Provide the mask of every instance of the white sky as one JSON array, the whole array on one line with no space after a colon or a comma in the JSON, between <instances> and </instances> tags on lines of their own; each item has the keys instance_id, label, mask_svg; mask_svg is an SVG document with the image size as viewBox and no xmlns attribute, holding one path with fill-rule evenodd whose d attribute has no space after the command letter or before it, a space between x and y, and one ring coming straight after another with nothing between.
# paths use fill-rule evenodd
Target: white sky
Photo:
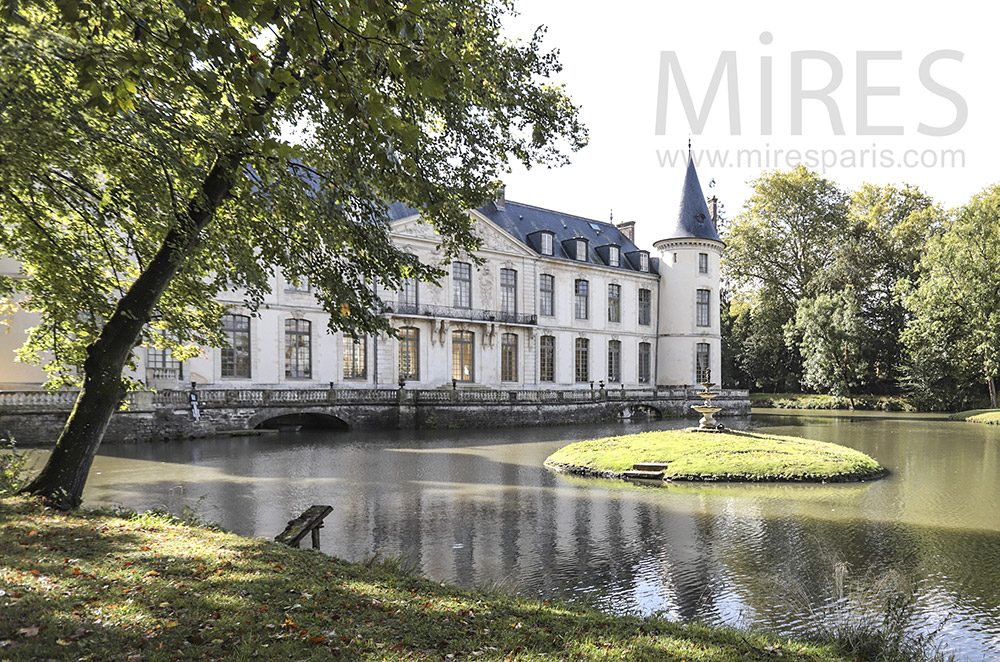
<instances>
[{"instance_id":1,"label":"white sky","mask_svg":"<svg viewBox=\"0 0 1000 662\"><path fill-rule=\"evenodd\" d=\"M659 160L670 150L686 150L690 134L695 151L731 150L731 161L739 149L784 150L830 150L841 161L845 151L855 155L855 165L837 163L824 174L850 190L864 183L914 183L947 207L957 206L989 184L999 181L997 149L1000 144L1000 86L997 82L1000 47L997 31L1000 5L959 0L945 3L864 2L853 0L831 3L777 2L641 2L625 0L614 3L565 0L519 0L520 17L507 22L510 34L527 37L538 23L548 25L547 46L559 49L564 69L557 80L566 85L590 131L590 145L572 156L572 165L559 169L516 170L505 178L509 199L606 221L613 208L615 221L636 220L638 244L649 249L675 212L683 176L683 161L662 167ZM668 89L666 135L655 135L661 51L675 52L696 109L701 107L722 51L735 51L741 135L732 135L725 77L710 108L702 135L693 135L673 80ZM792 51L823 51L842 65L844 79L830 95L843 120L844 135L834 135L826 108L819 100L803 100L802 135L792 135L790 116L792 88ZM717 194L731 217L740 211L751 189L745 183L772 168L711 165L702 161L698 170L705 192ZM898 94L868 96L868 125L902 125L904 135L859 135L857 113L858 51L899 51L897 59L869 62L868 87L899 87ZM968 105L968 120L949 136L934 137L918 134L917 125L948 126L957 118L956 104L922 84L918 73L922 59L939 50L959 51L963 60L939 59L930 68L930 77ZM761 57L772 57L772 135L761 135ZM940 150L964 151L964 167L908 167L900 163L908 149L917 151L906 158L941 159ZM802 89L820 89L830 81L830 67L815 59L804 63ZM872 150L891 150L893 166L872 166ZM770 45L760 43L763 31L773 35Z\"/></svg>"}]
</instances>

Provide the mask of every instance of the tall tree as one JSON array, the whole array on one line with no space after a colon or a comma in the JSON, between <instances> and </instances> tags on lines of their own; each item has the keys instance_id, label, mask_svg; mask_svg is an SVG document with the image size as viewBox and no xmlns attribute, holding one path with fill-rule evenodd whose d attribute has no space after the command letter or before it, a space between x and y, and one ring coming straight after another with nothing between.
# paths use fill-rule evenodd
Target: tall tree
<instances>
[{"instance_id":1,"label":"tall tree","mask_svg":"<svg viewBox=\"0 0 1000 662\"><path fill-rule=\"evenodd\" d=\"M853 288L867 330L861 352L870 369L865 371L865 383L861 385L867 390L889 390L897 388L904 353L900 337L908 318L898 288L915 280L917 267L926 239L941 232L944 218L944 211L933 204L933 200L916 187L865 184L852 194L848 209L848 223L842 239L835 248L829 263L820 273L817 280L817 290L832 294L840 292L847 287Z\"/></svg>"},{"instance_id":2,"label":"tall tree","mask_svg":"<svg viewBox=\"0 0 1000 662\"><path fill-rule=\"evenodd\" d=\"M987 385L993 408L997 406L996 380L1000 371L1000 185L993 185L973 197L969 203L959 209L944 233L929 240L919 267L919 279L904 299L913 319L902 335L914 365L911 374L916 388L925 393L938 392L936 398L939 402L962 401L969 379L976 379Z\"/></svg>"},{"instance_id":3,"label":"tall tree","mask_svg":"<svg viewBox=\"0 0 1000 662\"><path fill-rule=\"evenodd\" d=\"M25 351L25 356L51 356L52 384L80 385L80 394L45 468L26 489L65 509L77 506L92 461L108 423L128 387L121 374L141 342L164 343L183 354L195 343L220 343L216 294L225 288L243 288L249 307L259 305L276 267L292 279L308 276L334 327L356 335L386 328L371 285L396 288L404 277L434 278L439 272L404 255L389 242L384 200L418 207L441 234L443 259L476 245L466 210L489 199L511 156L525 163L560 163L586 140L576 110L561 88L546 81L559 67L555 54L541 51L541 30L526 44L501 37L501 21L511 8L504 0L470 0L461 3L323 0L233 0L223 3L131 0L87 2L28 0L2 5L0 27L0 252L22 262L26 305L43 316Z\"/></svg>"},{"instance_id":4,"label":"tall tree","mask_svg":"<svg viewBox=\"0 0 1000 662\"><path fill-rule=\"evenodd\" d=\"M813 298L803 300L799 303L794 320L786 326L786 334L789 344L799 346L803 360L803 383L810 388L848 397L853 410L854 404L854 394L859 386L867 381L871 365L864 355L870 331L866 326L857 294L853 287L849 286L834 294L820 294Z\"/></svg>"},{"instance_id":5,"label":"tall tree","mask_svg":"<svg viewBox=\"0 0 1000 662\"><path fill-rule=\"evenodd\" d=\"M764 175L753 182L754 191L723 237L727 245L724 261L726 278L732 283L736 300L745 293L767 287L771 293L790 305L812 292L816 276L830 260L847 227L848 196L839 186L802 166L786 172L776 171Z\"/></svg>"},{"instance_id":6,"label":"tall tree","mask_svg":"<svg viewBox=\"0 0 1000 662\"><path fill-rule=\"evenodd\" d=\"M801 166L790 171L768 173L754 181L754 191L741 212L726 229L723 238L728 246L723 261L723 274L731 293L730 314L733 318L733 332L739 338L729 346L738 355L734 358L755 386L768 388L798 389L801 363L797 348L786 348L783 327L794 318L797 302L816 291L818 276L831 259L847 227L848 195L834 183Z\"/></svg>"}]
</instances>

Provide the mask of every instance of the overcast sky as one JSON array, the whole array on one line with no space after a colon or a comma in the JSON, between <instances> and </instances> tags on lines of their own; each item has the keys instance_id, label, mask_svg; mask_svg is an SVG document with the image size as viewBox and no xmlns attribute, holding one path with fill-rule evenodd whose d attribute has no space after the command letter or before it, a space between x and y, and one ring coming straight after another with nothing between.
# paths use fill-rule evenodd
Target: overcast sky
<instances>
[{"instance_id":1,"label":"overcast sky","mask_svg":"<svg viewBox=\"0 0 1000 662\"><path fill-rule=\"evenodd\" d=\"M572 165L559 169L516 170L506 178L508 199L604 220L636 220L638 244L649 248L676 210L688 137L692 139L703 187L720 198L730 216L739 213L750 191L746 182L773 168L787 169L799 160L851 190L863 183L915 183L945 206L957 206L987 185L1000 181L998 167L1000 97L997 73L1000 56L997 31L1000 5L962 0L936 4L933 12L913 3L843 1L832 3L772 2L620 2L604 4L566 0L522 0L516 4L522 15L507 22L510 33L527 36L540 23L548 26L547 46L560 49L564 69L559 78L581 109L590 133L590 146L572 156ZM715 73L721 73L715 99L706 100ZM810 92L830 87L825 102ZM678 71L689 88L686 96L678 85ZM738 90L738 103L728 97L731 86ZM770 70L770 95L764 81ZM687 99L695 117L684 110ZM832 86L838 70L843 80Z\"/></svg>"}]
</instances>

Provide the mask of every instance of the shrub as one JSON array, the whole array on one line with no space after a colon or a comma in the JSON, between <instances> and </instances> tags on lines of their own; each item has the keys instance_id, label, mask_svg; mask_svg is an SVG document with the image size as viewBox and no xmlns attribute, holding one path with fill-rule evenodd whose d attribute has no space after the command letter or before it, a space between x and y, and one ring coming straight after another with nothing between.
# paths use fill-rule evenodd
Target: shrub
<instances>
[{"instance_id":1,"label":"shrub","mask_svg":"<svg viewBox=\"0 0 1000 662\"><path fill-rule=\"evenodd\" d=\"M26 483L26 472L29 455L16 449L16 445L14 439L6 440L0 439L0 496L12 495Z\"/></svg>"}]
</instances>

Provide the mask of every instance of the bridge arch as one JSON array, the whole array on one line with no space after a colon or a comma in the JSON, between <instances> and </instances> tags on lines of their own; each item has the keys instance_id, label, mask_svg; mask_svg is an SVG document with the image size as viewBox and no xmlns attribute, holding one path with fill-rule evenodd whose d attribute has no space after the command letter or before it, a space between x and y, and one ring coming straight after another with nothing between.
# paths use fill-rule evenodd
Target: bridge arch
<instances>
[{"instance_id":1,"label":"bridge arch","mask_svg":"<svg viewBox=\"0 0 1000 662\"><path fill-rule=\"evenodd\" d=\"M662 411L656 407L650 405L638 403L634 403L623 407L618 413L619 420L660 420L663 416Z\"/></svg>"},{"instance_id":2,"label":"bridge arch","mask_svg":"<svg viewBox=\"0 0 1000 662\"><path fill-rule=\"evenodd\" d=\"M323 409L288 410L287 408L262 410L251 416L247 423L247 427L253 429L273 429L296 428L325 429L346 429L350 428L350 422L340 415Z\"/></svg>"}]
</instances>

